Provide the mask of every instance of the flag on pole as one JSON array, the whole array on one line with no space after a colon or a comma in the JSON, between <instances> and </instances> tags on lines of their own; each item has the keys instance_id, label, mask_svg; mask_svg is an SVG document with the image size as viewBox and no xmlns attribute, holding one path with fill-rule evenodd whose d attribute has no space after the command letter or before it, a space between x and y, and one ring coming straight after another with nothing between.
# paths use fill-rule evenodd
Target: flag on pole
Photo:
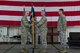
<instances>
[{"instance_id":1,"label":"flag on pole","mask_svg":"<svg viewBox=\"0 0 80 53\"><path fill-rule=\"evenodd\" d=\"M25 8L23 8L23 17L25 14Z\"/></svg>"},{"instance_id":2,"label":"flag on pole","mask_svg":"<svg viewBox=\"0 0 80 53\"><path fill-rule=\"evenodd\" d=\"M34 17L35 17L35 13L33 5L31 8L30 17L30 22L33 16Z\"/></svg>"},{"instance_id":3,"label":"flag on pole","mask_svg":"<svg viewBox=\"0 0 80 53\"><path fill-rule=\"evenodd\" d=\"M30 21L32 25L32 42L34 46L35 49L36 45L35 46L36 40L35 42L36 38L35 35L36 37L35 32L35 24L33 20L32 22L32 18L35 18L35 13L33 5L31 8L30 17Z\"/></svg>"},{"instance_id":4,"label":"flag on pole","mask_svg":"<svg viewBox=\"0 0 80 53\"><path fill-rule=\"evenodd\" d=\"M44 16L46 16L46 11L44 7Z\"/></svg>"}]
</instances>

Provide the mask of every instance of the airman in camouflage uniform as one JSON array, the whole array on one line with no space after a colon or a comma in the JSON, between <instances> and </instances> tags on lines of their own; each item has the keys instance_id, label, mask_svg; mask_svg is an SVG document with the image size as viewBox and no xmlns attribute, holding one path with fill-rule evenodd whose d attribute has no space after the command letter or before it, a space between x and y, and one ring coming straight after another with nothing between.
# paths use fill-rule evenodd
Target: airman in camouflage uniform
<instances>
[{"instance_id":1,"label":"airman in camouflage uniform","mask_svg":"<svg viewBox=\"0 0 80 53\"><path fill-rule=\"evenodd\" d=\"M31 36L30 32L29 28L30 30L31 25L28 20L27 17L29 14L29 12L27 10L25 14L22 18L21 21L21 49L22 47L21 52L24 53L29 53L27 47L26 49L26 44L29 37Z\"/></svg>"},{"instance_id":2,"label":"airman in camouflage uniform","mask_svg":"<svg viewBox=\"0 0 80 53\"><path fill-rule=\"evenodd\" d=\"M44 14L44 10L41 11L42 18L41 19L37 24L38 27L40 31L40 36L41 40L40 38L42 46L43 47L40 51L40 53L46 53L47 51L46 52L47 44L47 19Z\"/></svg>"},{"instance_id":3,"label":"airman in camouflage uniform","mask_svg":"<svg viewBox=\"0 0 80 53\"><path fill-rule=\"evenodd\" d=\"M57 26L59 33L61 44L60 52L63 53L67 53L66 47L67 49L66 38L66 29L67 25L65 15L63 13L64 10L63 9L59 9L59 16L60 14L58 21L58 26Z\"/></svg>"}]
</instances>

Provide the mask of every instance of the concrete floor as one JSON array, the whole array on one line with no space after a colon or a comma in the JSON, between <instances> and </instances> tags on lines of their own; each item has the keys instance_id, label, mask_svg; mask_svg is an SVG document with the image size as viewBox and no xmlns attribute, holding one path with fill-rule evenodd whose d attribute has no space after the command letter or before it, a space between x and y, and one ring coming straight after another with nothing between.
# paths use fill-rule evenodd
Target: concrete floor
<instances>
[{"instance_id":1,"label":"concrete floor","mask_svg":"<svg viewBox=\"0 0 80 53\"><path fill-rule=\"evenodd\" d=\"M20 48L20 44L0 44L0 53L20 53L21 50L21 48ZM48 51L48 53L59 53L58 50L56 48L59 48L60 46L59 44L55 44L55 46L52 46L52 45L48 45L47 51ZM73 48L68 50L68 53L80 53L80 48ZM30 53L32 53L32 45L28 45L26 47L28 47L29 48ZM36 49L35 53L38 53L39 49ZM41 47L41 45L39 45L39 48ZM57 47L55 48L55 47Z\"/></svg>"}]
</instances>

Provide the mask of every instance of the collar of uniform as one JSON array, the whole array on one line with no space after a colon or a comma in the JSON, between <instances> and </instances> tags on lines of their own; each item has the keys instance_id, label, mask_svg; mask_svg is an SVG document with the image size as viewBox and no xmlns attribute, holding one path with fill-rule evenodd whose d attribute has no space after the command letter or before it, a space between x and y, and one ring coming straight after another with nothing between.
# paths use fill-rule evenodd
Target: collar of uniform
<instances>
[{"instance_id":1,"label":"collar of uniform","mask_svg":"<svg viewBox=\"0 0 80 53\"><path fill-rule=\"evenodd\" d=\"M27 17L25 14L24 17Z\"/></svg>"},{"instance_id":2,"label":"collar of uniform","mask_svg":"<svg viewBox=\"0 0 80 53\"><path fill-rule=\"evenodd\" d=\"M44 15L41 17L46 17Z\"/></svg>"},{"instance_id":3,"label":"collar of uniform","mask_svg":"<svg viewBox=\"0 0 80 53\"><path fill-rule=\"evenodd\" d=\"M63 14L59 15L64 17L66 15Z\"/></svg>"}]
</instances>

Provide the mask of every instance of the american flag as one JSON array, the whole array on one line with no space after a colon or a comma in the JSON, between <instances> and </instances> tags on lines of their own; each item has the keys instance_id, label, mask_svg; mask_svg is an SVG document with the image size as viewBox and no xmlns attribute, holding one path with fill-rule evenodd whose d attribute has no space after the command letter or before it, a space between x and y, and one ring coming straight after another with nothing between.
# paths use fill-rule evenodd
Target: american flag
<instances>
[{"instance_id":1,"label":"american flag","mask_svg":"<svg viewBox=\"0 0 80 53\"><path fill-rule=\"evenodd\" d=\"M62 8L64 9L67 21L67 25L70 26L76 26L80 25L80 0L1 0L3 1L0 0L0 25L3 26L20 26L21 19L23 15L23 9L25 6L25 9L30 11L31 9L32 3L34 5L35 13L36 11L37 20L39 21L41 17L40 11L45 8L44 7L45 5L46 13L46 17L48 20L47 25L50 27L56 27L57 25L58 15L59 17L58 12L58 11L61 7Z\"/></svg>"}]
</instances>

